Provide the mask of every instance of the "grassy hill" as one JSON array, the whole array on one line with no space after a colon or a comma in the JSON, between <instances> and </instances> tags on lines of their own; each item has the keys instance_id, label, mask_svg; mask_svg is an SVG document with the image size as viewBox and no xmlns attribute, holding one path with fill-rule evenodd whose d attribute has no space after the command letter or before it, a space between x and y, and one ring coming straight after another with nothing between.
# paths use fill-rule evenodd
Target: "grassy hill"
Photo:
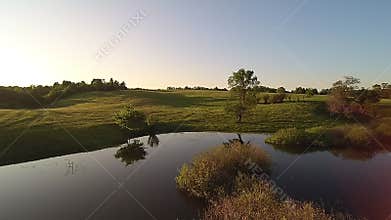
<instances>
[{"instance_id":1,"label":"grassy hill","mask_svg":"<svg viewBox=\"0 0 391 220\"><path fill-rule=\"evenodd\" d=\"M224 106L228 103L229 93L224 91L193 91L189 90L168 92L163 91L126 90L128 91L98 92L91 92L77 95L61 100L50 109L0 109L0 164L6 164L89 150L93 150L122 143L127 139L127 133L113 124L113 115L128 103L133 103L138 109L147 112L157 124L160 132L187 131L215 131L238 132L252 132L256 133L273 132L281 128L290 127L306 128L321 125L332 126L343 122L330 116L325 109L326 96L315 96L311 98L307 98L305 102L287 102L280 104L258 105L252 115L246 118L242 124L235 123L234 118L225 113Z\"/></svg>"}]
</instances>

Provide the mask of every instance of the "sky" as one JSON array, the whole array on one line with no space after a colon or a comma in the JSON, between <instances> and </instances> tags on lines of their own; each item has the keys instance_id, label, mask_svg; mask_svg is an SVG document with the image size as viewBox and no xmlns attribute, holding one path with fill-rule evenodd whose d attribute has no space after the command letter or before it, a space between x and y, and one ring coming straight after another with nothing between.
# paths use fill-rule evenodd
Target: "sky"
<instances>
[{"instance_id":1,"label":"sky","mask_svg":"<svg viewBox=\"0 0 391 220\"><path fill-rule=\"evenodd\" d=\"M352 75L361 79L363 87L376 83L391 82L391 1L333 0L272 0L268 1L254 0L233 1L211 0L139 0L130 1L120 0L62 0L0 0L0 85L14 85L27 86L33 84L50 85L57 81L67 80L76 81L90 81L94 78L113 78L126 82L128 87L163 88L170 86L186 86L227 87L227 79L232 72L242 68L254 70L262 85L292 89L298 86L321 88L328 88L335 81L346 75Z\"/></svg>"}]
</instances>

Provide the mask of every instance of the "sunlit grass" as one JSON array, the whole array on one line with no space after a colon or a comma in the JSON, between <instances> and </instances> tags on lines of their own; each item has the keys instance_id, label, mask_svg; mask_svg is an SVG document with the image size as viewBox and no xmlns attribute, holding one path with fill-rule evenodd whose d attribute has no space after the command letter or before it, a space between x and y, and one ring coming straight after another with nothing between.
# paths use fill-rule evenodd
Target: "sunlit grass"
<instances>
[{"instance_id":1,"label":"sunlit grass","mask_svg":"<svg viewBox=\"0 0 391 220\"><path fill-rule=\"evenodd\" d=\"M6 155L0 159L0 163L8 163L12 161L21 161L41 158L73 152L79 152L85 149L90 150L121 143L127 138L127 134L114 125L112 116L125 105L132 102L138 110L146 112L159 126L161 132L180 131L214 131L237 132L252 132L256 133L273 132L286 127L307 128L317 126L333 126L342 123L327 113L324 100L328 97L322 96L315 96L305 99L305 102L286 102L279 104L257 105L253 113L244 119L243 123L237 124L234 118L226 114L224 107L229 101L230 93L223 91L157 91L129 90L127 91L99 92L90 92L77 95L61 100L53 106L47 110L37 109L0 109L0 150L4 149L14 141L24 130L28 130L14 145ZM81 144L83 148L61 128L66 128Z\"/></svg>"}]
</instances>

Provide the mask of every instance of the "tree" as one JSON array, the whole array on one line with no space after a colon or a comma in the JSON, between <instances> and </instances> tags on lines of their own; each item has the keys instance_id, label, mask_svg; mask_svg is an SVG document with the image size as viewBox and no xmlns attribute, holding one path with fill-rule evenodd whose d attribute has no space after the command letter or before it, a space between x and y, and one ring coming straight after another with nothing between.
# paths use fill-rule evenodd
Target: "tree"
<instances>
[{"instance_id":1,"label":"tree","mask_svg":"<svg viewBox=\"0 0 391 220\"><path fill-rule=\"evenodd\" d=\"M260 84L257 78L251 70L239 69L237 72L233 72L231 76L229 77L228 81L228 85L230 89L232 96L236 99L236 103L227 107L226 109L229 113L233 113L237 118L237 122L241 122L244 114L246 113L257 104L254 88Z\"/></svg>"},{"instance_id":2,"label":"tree","mask_svg":"<svg viewBox=\"0 0 391 220\"><path fill-rule=\"evenodd\" d=\"M328 95L330 93L330 89L320 89L322 90L318 93L321 95Z\"/></svg>"},{"instance_id":3,"label":"tree","mask_svg":"<svg viewBox=\"0 0 391 220\"><path fill-rule=\"evenodd\" d=\"M294 93L299 94L304 94L305 93L305 89L301 87L298 87L296 88Z\"/></svg>"},{"instance_id":4,"label":"tree","mask_svg":"<svg viewBox=\"0 0 391 220\"><path fill-rule=\"evenodd\" d=\"M120 83L120 89L122 90L126 90L127 89L126 84L124 81Z\"/></svg>"},{"instance_id":5,"label":"tree","mask_svg":"<svg viewBox=\"0 0 391 220\"><path fill-rule=\"evenodd\" d=\"M124 109L119 112L115 114L114 119L116 124L120 126L121 128L125 128L131 131L135 131L140 130L146 128L148 124L147 121L147 116L142 112L135 110L134 106L132 104L128 104Z\"/></svg>"},{"instance_id":6,"label":"tree","mask_svg":"<svg viewBox=\"0 0 391 220\"><path fill-rule=\"evenodd\" d=\"M264 104L268 104L270 99L270 95L266 93L266 94L263 95L262 98L264 100Z\"/></svg>"},{"instance_id":7,"label":"tree","mask_svg":"<svg viewBox=\"0 0 391 220\"><path fill-rule=\"evenodd\" d=\"M91 85L94 89L98 90L102 90L104 86L104 80L102 79L94 79L91 81Z\"/></svg>"},{"instance_id":8,"label":"tree","mask_svg":"<svg viewBox=\"0 0 391 220\"><path fill-rule=\"evenodd\" d=\"M314 90L310 89L307 89L306 91L306 95L307 97L311 97L314 96Z\"/></svg>"},{"instance_id":9,"label":"tree","mask_svg":"<svg viewBox=\"0 0 391 220\"><path fill-rule=\"evenodd\" d=\"M328 107L330 112L338 114L342 114L349 118L356 117L362 118L363 117L370 117L371 115L370 108L371 110L371 104L378 102L380 99L379 93L374 90L362 89L358 87L360 80L351 76L345 76L344 80L340 80L334 83L331 92L330 98L328 102Z\"/></svg>"},{"instance_id":10,"label":"tree","mask_svg":"<svg viewBox=\"0 0 391 220\"><path fill-rule=\"evenodd\" d=\"M280 87L277 89L277 93L286 93L286 89L284 87Z\"/></svg>"}]
</instances>

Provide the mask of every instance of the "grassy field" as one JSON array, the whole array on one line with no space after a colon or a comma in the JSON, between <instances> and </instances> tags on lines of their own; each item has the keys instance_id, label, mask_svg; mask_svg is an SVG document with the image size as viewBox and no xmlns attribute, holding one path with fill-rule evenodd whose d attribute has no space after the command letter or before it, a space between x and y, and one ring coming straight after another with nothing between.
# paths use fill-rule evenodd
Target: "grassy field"
<instances>
[{"instance_id":1,"label":"grassy field","mask_svg":"<svg viewBox=\"0 0 391 220\"><path fill-rule=\"evenodd\" d=\"M43 158L71 153L97 149L115 145L124 142L127 138L128 134L113 124L113 114L129 103L133 103L138 109L147 112L157 124L160 132L187 131L215 131L238 132L252 132L257 133L274 132L279 129L289 127L307 128L320 125L333 126L344 122L330 116L325 109L326 96L317 96L306 98L304 102L287 102L280 104L258 105L253 114L246 118L242 124L235 123L234 118L224 113L224 106L228 104L229 93L222 91L176 91L172 92L162 91L127 90L129 91L101 92L91 92L74 96L61 100L54 106L46 110L42 109L11 109L0 109L0 164L6 164ZM381 103L382 105L391 106L389 101Z\"/></svg>"}]
</instances>

